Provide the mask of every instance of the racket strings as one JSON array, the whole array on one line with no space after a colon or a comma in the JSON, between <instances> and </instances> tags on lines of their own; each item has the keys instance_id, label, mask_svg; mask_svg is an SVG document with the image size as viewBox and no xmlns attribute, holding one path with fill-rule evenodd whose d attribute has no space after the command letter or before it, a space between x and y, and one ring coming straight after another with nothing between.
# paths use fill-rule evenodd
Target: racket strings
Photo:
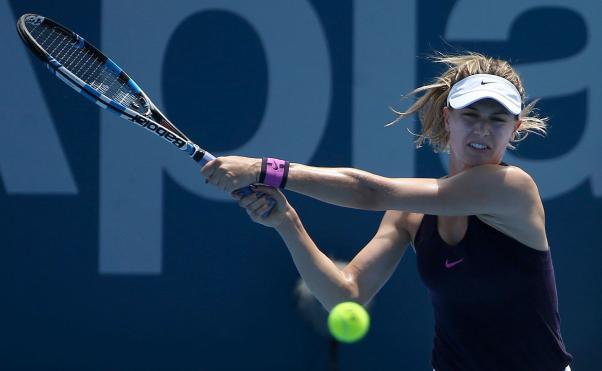
<instances>
[{"instance_id":1,"label":"racket strings","mask_svg":"<svg viewBox=\"0 0 602 371\"><path fill-rule=\"evenodd\" d=\"M75 44L72 39L63 33L58 31L53 27L45 27L41 25L34 28L31 32L34 38L47 52L50 55L67 68L71 69L73 62L77 60L77 57L81 57L81 55L77 53L73 53ZM41 31L36 35L38 29Z\"/></svg>"},{"instance_id":2,"label":"racket strings","mask_svg":"<svg viewBox=\"0 0 602 371\"><path fill-rule=\"evenodd\" d=\"M91 85L100 91L105 95L118 102L126 107L130 107L131 103L138 100L138 94L134 92L132 88L127 84L127 80L119 78L115 78L116 74L111 70L105 66L100 72L98 76L98 87Z\"/></svg>"},{"instance_id":3,"label":"racket strings","mask_svg":"<svg viewBox=\"0 0 602 371\"><path fill-rule=\"evenodd\" d=\"M131 103L139 100L139 94L134 91L121 76L105 65L105 60L99 57L93 52L84 47L83 49L78 41L74 39L72 35L67 34L54 27L41 24L33 27L30 32L33 37L46 51L50 55L54 58L64 67L83 81L102 94L114 100L127 107L132 107ZM145 112L146 108L142 107L138 110Z\"/></svg>"},{"instance_id":4,"label":"racket strings","mask_svg":"<svg viewBox=\"0 0 602 371\"><path fill-rule=\"evenodd\" d=\"M37 26L31 31L32 35L45 50L62 65L71 72L87 83L94 80L94 71L97 71L105 62L85 48L81 48L78 42L72 36L59 31L54 27L48 27ZM41 29L37 35L36 29Z\"/></svg>"}]
</instances>

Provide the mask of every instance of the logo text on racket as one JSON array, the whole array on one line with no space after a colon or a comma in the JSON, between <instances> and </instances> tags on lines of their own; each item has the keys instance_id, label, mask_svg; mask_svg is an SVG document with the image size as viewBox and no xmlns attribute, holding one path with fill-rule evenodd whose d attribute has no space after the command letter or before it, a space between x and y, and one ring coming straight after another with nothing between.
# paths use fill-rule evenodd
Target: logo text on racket
<instances>
[{"instance_id":1,"label":"logo text on racket","mask_svg":"<svg viewBox=\"0 0 602 371\"><path fill-rule=\"evenodd\" d=\"M45 18L41 16L31 15L29 16L27 16L25 20L26 22L35 26L37 26L41 24Z\"/></svg>"},{"instance_id":2,"label":"logo text on racket","mask_svg":"<svg viewBox=\"0 0 602 371\"><path fill-rule=\"evenodd\" d=\"M179 148L183 147L185 145L185 141L181 139L175 135L164 128L149 120L141 116L136 116L133 121L137 123L143 127L149 130L166 139L171 142Z\"/></svg>"}]
</instances>

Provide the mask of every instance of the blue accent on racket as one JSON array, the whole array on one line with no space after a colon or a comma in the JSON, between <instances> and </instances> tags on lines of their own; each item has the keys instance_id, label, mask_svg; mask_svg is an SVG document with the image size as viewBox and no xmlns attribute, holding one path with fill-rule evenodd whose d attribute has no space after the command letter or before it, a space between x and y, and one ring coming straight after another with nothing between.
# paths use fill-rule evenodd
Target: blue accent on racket
<instances>
[{"instance_id":1,"label":"blue accent on racket","mask_svg":"<svg viewBox=\"0 0 602 371\"><path fill-rule=\"evenodd\" d=\"M131 79L128 81L128 85L136 92L141 93L142 91L140 87L132 80Z\"/></svg>"},{"instance_id":2,"label":"blue accent on racket","mask_svg":"<svg viewBox=\"0 0 602 371\"><path fill-rule=\"evenodd\" d=\"M25 14L17 21L17 30L25 44L44 62L53 74L86 98L102 108L107 109L151 132L174 145L202 165L215 157L194 143L165 117L136 83L114 62L82 37L48 18L34 14ZM249 186L238 191L242 194L249 194L254 192Z\"/></svg>"},{"instance_id":3,"label":"blue accent on racket","mask_svg":"<svg viewBox=\"0 0 602 371\"><path fill-rule=\"evenodd\" d=\"M105 66L114 72L115 75L119 75L122 71L122 69L109 58L108 57L105 63Z\"/></svg>"}]
</instances>

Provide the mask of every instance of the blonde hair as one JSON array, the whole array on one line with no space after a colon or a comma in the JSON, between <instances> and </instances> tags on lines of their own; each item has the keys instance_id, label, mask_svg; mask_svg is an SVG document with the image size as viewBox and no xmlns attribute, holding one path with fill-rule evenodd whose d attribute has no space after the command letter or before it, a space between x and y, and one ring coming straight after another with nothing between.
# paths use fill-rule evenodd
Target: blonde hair
<instances>
[{"instance_id":1,"label":"blonde hair","mask_svg":"<svg viewBox=\"0 0 602 371\"><path fill-rule=\"evenodd\" d=\"M429 84L416 88L405 97L425 92L404 112L393 111L399 116L386 126L391 125L410 115L418 112L421 123L421 132L415 142L417 148L421 148L425 141L429 142L436 152L449 151L448 141L449 134L445 127L443 109L447 104L447 96L453 85L466 77L476 74L490 74L499 76L511 82L518 90L524 105L526 98L525 90L518 74L507 61L491 58L475 52L471 52L461 55L453 55L438 53L432 57L433 62L445 64L449 67L446 71ZM519 116L520 126L513 134L506 148L515 149L512 143L516 143L525 139L530 132L544 136L546 132L548 118L538 117L534 106L538 102L535 100L523 108Z\"/></svg>"}]
</instances>

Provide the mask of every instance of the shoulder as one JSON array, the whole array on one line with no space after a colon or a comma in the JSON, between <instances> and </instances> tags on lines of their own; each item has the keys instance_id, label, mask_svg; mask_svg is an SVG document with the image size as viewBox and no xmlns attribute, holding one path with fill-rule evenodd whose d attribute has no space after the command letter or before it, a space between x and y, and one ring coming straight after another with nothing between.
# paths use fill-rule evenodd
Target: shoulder
<instances>
[{"instance_id":1,"label":"shoulder","mask_svg":"<svg viewBox=\"0 0 602 371\"><path fill-rule=\"evenodd\" d=\"M512 214L536 211L539 213L543 211L543 207L537 186L533 178L524 170L516 166L508 165L504 166L500 165L483 165L467 170L471 178L473 184L470 188L481 188L490 192L495 199L509 206L501 209L511 212Z\"/></svg>"},{"instance_id":2,"label":"shoulder","mask_svg":"<svg viewBox=\"0 0 602 371\"><path fill-rule=\"evenodd\" d=\"M498 168L502 168L497 171L501 171L505 176L506 182L508 186L518 188L522 190L529 191L537 191L537 187L535 182L533 178L525 171L517 166L509 165L506 166L494 165Z\"/></svg>"},{"instance_id":3,"label":"shoulder","mask_svg":"<svg viewBox=\"0 0 602 371\"><path fill-rule=\"evenodd\" d=\"M377 234L383 236L381 235L396 236L405 236L408 232L406 226L407 213L403 211L393 210L387 210L380 223Z\"/></svg>"},{"instance_id":4,"label":"shoulder","mask_svg":"<svg viewBox=\"0 0 602 371\"><path fill-rule=\"evenodd\" d=\"M398 231L403 232L405 228L403 222L405 213L403 211L391 210L387 210L382 218L379 230L385 229Z\"/></svg>"},{"instance_id":5,"label":"shoulder","mask_svg":"<svg viewBox=\"0 0 602 371\"><path fill-rule=\"evenodd\" d=\"M501 176L501 186L508 192L516 197L516 205L528 208L538 208L542 207L538 188L533 178L524 170L518 167L510 165L506 166L492 165L497 167L496 171L500 172Z\"/></svg>"},{"instance_id":6,"label":"shoulder","mask_svg":"<svg viewBox=\"0 0 602 371\"><path fill-rule=\"evenodd\" d=\"M419 222L423 214L421 214L399 210L387 210L383 217L383 223L387 223L393 225L397 228L401 228L407 230L411 226L417 221Z\"/></svg>"},{"instance_id":7,"label":"shoulder","mask_svg":"<svg viewBox=\"0 0 602 371\"><path fill-rule=\"evenodd\" d=\"M503 173L499 192L507 194L504 198L513 206L507 210L512 212L495 215L477 215L479 219L492 227L505 234L534 249L544 251L548 249L548 244L545 229L545 211L539 193L537 186L534 180L529 174L519 167L509 165L495 170Z\"/></svg>"},{"instance_id":8,"label":"shoulder","mask_svg":"<svg viewBox=\"0 0 602 371\"><path fill-rule=\"evenodd\" d=\"M464 171L459 174L474 181L481 182L495 183L505 187L520 189L521 190L536 189L535 183L532 177L525 171L517 166L509 165L502 165L488 164L474 167ZM449 178L448 179L454 178L456 176Z\"/></svg>"},{"instance_id":9,"label":"shoulder","mask_svg":"<svg viewBox=\"0 0 602 371\"><path fill-rule=\"evenodd\" d=\"M381 227L387 225L398 233L408 238L410 242L414 242L414 238L423 218L423 214L405 211L395 210L387 210L381 223Z\"/></svg>"},{"instance_id":10,"label":"shoulder","mask_svg":"<svg viewBox=\"0 0 602 371\"><path fill-rule=\"evenodd\" d=\"M497 201L506 205L521 206L539 201L539 193L535 182L531 176L525 171L518 167L510 165L505 166L492 164L482 165L471 168L444 180L444 188L447 186L457 192L479 195L486 195L488 200L493 201Z\"/></svg>"}]
</instances>

